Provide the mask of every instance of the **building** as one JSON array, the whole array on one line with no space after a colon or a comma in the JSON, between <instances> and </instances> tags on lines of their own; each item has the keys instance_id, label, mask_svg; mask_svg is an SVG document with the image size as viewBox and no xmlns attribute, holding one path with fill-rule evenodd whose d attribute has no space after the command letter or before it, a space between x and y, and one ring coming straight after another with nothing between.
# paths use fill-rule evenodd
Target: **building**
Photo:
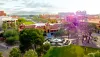
<instances>
[{"instance_id":1,"label":"building","mask_svg":"<svg viewBox=\"0 0 100 57\"><path fill-rule=\"evenodd\" d=\"M0 11L0 16L6 16L6 13L4 11Z\"/></svg>"},{"instance_id":2,"label":"building","mask_svg":"<svg viewBox=\"0 0 100 57\"><path fill-rule=\"evenodd\" d=\"M0 30L2 30L2 25L3 21L2 20L2 16L6 16L6 13L4 11L0 11Z\"/></svg>"},{"instance_id":3,"label":"building","mask_svg":"<svg viewBox=\"0 0 100 57\"><path fill-rule=\"evenodd\" d=\"M45 23L35 23L37 24L30 25L26 25L22 24L19 29L19 31L23 30L25 28L30 28L41 29L48 33L49 32L54 32L58 30L59 28L59 24L57 23L53 24Z\"/></svg>"},{"instance_id":4,"label":"building","mask_svg":"<svg viewBox=\"0 0 100 57\"><path fill-rule=\"evenodd\" d=\"M72 15L76 15L72 12L60 12L62 13L58 13L60 19L65 19L67 16Z\"/></svg>"},{"instance_id":5,"label":"building","mask_svg":"<svg viewBox=\"0 0 100 57\"><path fill-rule=\"evenodd\" d=\"M16 27L16 22L18 19L7 16L0 16L0 24L1 22L0 27L2 27L2 23L5 21L8 22L9 25L14 22Z\"/></svg>"},{"instance_id":6,"label":"building","mask_svg":"<svg viewBox=\"0 0 100 57\"><path fill-rule=\"evenodd\" d=\"M44 14L39 16L42 18L47 19L59 19L59 15L53 14Z\"/></svg>"},{"instance_id":7,"label":"building","mask_svg":"<svg viewBox=\"0 0 100 57\"><path fill-rule=\"evenodd\" d=\"M58 14L60 18L61 19L63 20L61 21L71 22L75 20L76 19L80 21L87 21L87 15L86 11L77 11L76 13L72 12L67 12L63 13L63 12ZM65 20L64 21L64 19L65 19Z\"/></svg>"},{"instance_id":8,"label":"building","mask_svg":"<svg viewBox=\"0 0 100 57\"><path fill-rule=\"evenodd\" d=\"M20 16L13 15L10 17L18 19L19 17Z\"/></svg>"},{"instance_id":9,"label":"building","mask_svg":"<svg viewBox=\"0 0 100 57\"><path fill-rule=\"evenodd\" d=\"M99 23L100 21L100 16L98 15L87 15L87 21L91 23Z\"/></svg>"},{"instance_id":10,"label":"building","mask_svg":"<svg viewBox=\"0 0 100 57\"><path fill-rule=\"evenodd\" d=\"M94 19L100 19L99 15L87 15L87 18L91 20Z\"/></svg>"}]
</instances>

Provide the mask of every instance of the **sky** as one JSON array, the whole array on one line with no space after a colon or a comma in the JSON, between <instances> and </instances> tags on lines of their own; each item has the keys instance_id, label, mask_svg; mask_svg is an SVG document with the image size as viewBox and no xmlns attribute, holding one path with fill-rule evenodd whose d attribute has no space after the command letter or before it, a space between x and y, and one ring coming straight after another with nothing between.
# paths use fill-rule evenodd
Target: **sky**
<instances>
[{"instance_id":1,"label":"sky","mask_svg":"<svg viewBox=\"0 0 100 57\"><path fill-rule=\"evenodd\" d=\"M80 11L84 11L84 10L88 12L86 13L93 14L99 14L100 13L100 9L99 4L100 6L100 0L0 0L0 10L4 10L5 12L9 14L12 13L23 11L30 12L34 11L32 12L50 12L54 13L63 12L74 12L80 10Z\"/></svg>"}]
</instances>

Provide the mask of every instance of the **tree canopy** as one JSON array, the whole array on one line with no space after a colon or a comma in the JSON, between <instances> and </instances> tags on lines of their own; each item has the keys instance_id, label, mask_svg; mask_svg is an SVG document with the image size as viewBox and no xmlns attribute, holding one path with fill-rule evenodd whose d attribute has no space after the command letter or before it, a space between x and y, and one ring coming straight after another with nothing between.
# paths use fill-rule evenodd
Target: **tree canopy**
<instances>
[{"instance_id":1,"label":"tree canopy","mask_svg":"<svg viewBox=\"0 0 100 57\"><path fill-rule=\"evenodd\" d=\"M3 22L2 27L2 28L4 31L8 28L7 23L8 22Z\"/></svg>"},{"instance_id":2,"label":"tree canopy","mask_svg":"<svg viewBox=\"0 0 100 57\"><path fill-rule=\"evenodd\" d=\"M30 49L31 50L26 51L23 57L38 57L36 52L34 50Z\"/></svg>"},{"instance_id":3,"label":"tree canopy","mask_svg":"<svg viewBox=\"0 0 100 57\"><path fill-rule=\"evenodd\" d=\"M21 57L21 53L19 49L17 48L13 48L10 52L9 57Z\"/></svg>"},{"instance_id":4,"label":"tree canopy","mask_svg":"<svg viewBox=\"0 0 100 57\"><path fill-rule=\"evenodd\" d=\"M6 39L6 43L11 45L15 43L15 41L18 41L19 39L19 34L17 30L13 29L9 30L6 30L3 35Z\"/></svg>"},{"instance_id":5,"label":"tree canopy","mask_svg":"<svg viewBox=\"0 0 100 57\"><path fill-rule=\"evenodd\" d=\"M18 22L21 23L25 22L27 20L24 18L18 18Z\"/></svg>"},{"instance_id":6,"label":"tree canopy","mask_svg":"<svg viewBox=\"0 0 100 57\"><path fill-rule=\"evenodd\" d=\"M0 57L3 57L1 51L0 53Z\"/></svg>"},{"instance_id":7,"label":"tree canopy","mask_svg":"<svg viewBox=\"0 0 100 57\"><path fill-rule=\"evenodd\" d=\"M44 40L43 33L44 32L38 29L24 29L24 30L20 32L20 39L19 40L21 44L20 46L20 50L23 52L25 52L27 50L31 49L33 44L35 45L35 47L43 44Z\"/></svg>"},{"instance_id":8,"label":"tree canopy","mask_svg":"<svg viewBox=\"0 0 100 57\"><path fill-rule=\"evenodd\" d=\"M100 52L98 51L97 52L91 53L90 52L87 56L86 54L86 57L100 57ZM84 55L84 57L85 57L85 56Z\"/></svg>"},{"instance_id":9,"label":"tree canopy","mask_svg":"<svg viewBox=\"0 0 100 57\"><path fill-rule=\"evenodd\" d=\"M3 35L5 38L16 36L18 36L18 31L14 29L9 29L11 30L6 30Z\"/></svg>"},{"instance_id":10,"label":"tree canopy","mask_svg":"<svg viewBox=\"0 0 100 57\"><path fill-rule=\"evenodd\" d=\"M38 16L33 16L32 20L36 22L41 22L45 23L49 21L48 20L40 17Z\"/></svg>"}]
</instances>

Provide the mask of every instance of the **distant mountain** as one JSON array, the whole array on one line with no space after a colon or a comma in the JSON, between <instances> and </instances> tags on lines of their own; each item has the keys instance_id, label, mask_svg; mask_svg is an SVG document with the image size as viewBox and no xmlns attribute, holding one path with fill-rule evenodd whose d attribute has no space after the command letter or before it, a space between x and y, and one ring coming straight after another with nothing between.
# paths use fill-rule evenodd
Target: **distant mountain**
<instances>
[{"instance_id":1,"label":"distant mountain","mask_svg":"<svg viewBox=\"0 0 100 57\"><path fill-rule=\"evenodd\" d=\"M33 11L28 12L24 11L19 11L21 12L18 12L10 14L11 15L33 15L44 14L49 14L49 12L31 12Z\"/></svg>"}]
</instances>

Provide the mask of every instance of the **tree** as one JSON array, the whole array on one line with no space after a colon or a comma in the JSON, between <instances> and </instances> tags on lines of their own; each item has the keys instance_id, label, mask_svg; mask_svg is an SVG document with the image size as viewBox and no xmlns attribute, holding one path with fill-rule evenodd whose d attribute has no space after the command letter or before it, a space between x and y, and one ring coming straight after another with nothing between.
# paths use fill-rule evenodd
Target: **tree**
<instances>
[{"instance_id":1,"label":"tree","mask_svg":"<svg viewBox=\"0 0 100 57\"><path fill-rule=\"evenodd\" d=\"M17 31L14 29L9 29L11 30L6 30L3 35L5 38L16 36L18 36L18 31Z\"/></svg>"},{"instance_id":2,"label":"tree","mask_svg":"<svg viewBox=\"0 0 100 57\"><path fill-rule=\"evenodd\" d=\"M24 29L24 30L20 32L20 39L19 39L21 46L20 44L20 49L23 53L24 52L28 50L33 48L32 45L34 44L35 49L40 46L43 45L44 39L43 35L43 31L42 31L38 29Z\"/></svg>"},{"instance_id":3,"label":"tree","mask_svg":"<svg viewBox=\"0 0 100 57\"><path fill-rule=\"evenodd\" d=\"M2 27L3 30L5 31L7 28L7 22L3 22Z\"/></svg>"},{"instance_id":4,"label":"tree","mask_svg":"<svg viewBox=\"0 0 100 57\"><path fill-rule=\"evenodd\" d=\"M90 35L90 37L92 33L96 31L96 24L94 23L88 23L88 32Z\"/></svg>"},{"instance_id":5,"label":"tree","mask_svg":"<svg viewBox=\"0 0 100 57\"><path fill-rule=\"evenodd\" d=\"M11 25L10 23L12 30L13 28L16 29L16 27L15 22L11 22Z\"/></svg>"},{"instance_id":6,"label":"tree","mask_svg":"<svg viewBox=\"0 0 100 57\"><path fill-rule=\"evenodd\" d=\"M94 53L90 53L86 56L89 57L100 57L100 52L98 51Z\"/></svg>"},{"instance_id":7,"label":"tree","mask_svg":"<svg viewBox=\"0 0 100 57\"><path fill-rule=\"evenodd\" d=\"M18 41L19 39L19 33L14 29L10 30L6 30L3 35L6 39L6 43L11 45L15 43L15 41Z\"/></svg>"},{"instance_id":8,"label":"tree","mask_svg":"<svg viewBox=\"0 0 100 57\"><path fill-rule=\"evenodd\" d=\"M55 34L55 36L62 36L64 33L65 32L64 29L59 29Z\"/></svg>"},{"instance_id":9,"label":"tree","mask_svg":"<svg viewBox=\"0 0 100 57\"><path fill-rule=\"evenodd\" d=\"M21 53L19 49L17 48L13 48L10 52L9 57L21 57Z\"/></svg>"},{"instance_id":10,"label":"tree","mask_svg":"<svg viewBox=\"0 0 100 57\"><path fill-rule=\"evenodd\" d=\"M49 43L45 43L43 46L44 54L47 53L48 49L49 51L50 45Z\"/></svg>"},{"instance_id":11,"label":"tree","mask_svg":"<svg viewBox=\"0 0 100 57\"><path fill-rule=\"evenodd\" d=\"M46 43L44 44L38 48L37 47L36 51L38 55L38 57L43 56L45 54L46 54L50 47L50 44L48 43Z\"/></svg>"},{"instance_id":12,"label":"tree","mask_svg":"<svg viewBox=\"0 0 100 57\"><path fill-rule=\"evenodd\" d=\"M88 57L94 57L94 53L90 53L89 52Z\"/></svg>"},{"instance_id":13,"label":"tree","mask_svg":"<svg viewBox=\"0 0 100 57\"><path fill-rule=\"evenodd\" d=\"M18 22L21 23L23 23L27 20L24 18L18 18Z\"/></svg>"},{"instance_id":14,"label":"tree","mask_svg":"<svg viewBox=\"0 0 100 57\"><path fill-rule=\"evenodd\" d=\"M26 51L24 55L24 57L38 57L35 51L31 49L27 51Z\"/></svg>"},{"instance_id":15,"label":"tree","mask_svg":"<svg viewBox=\"0 0 100 57\"><path fill-rule=\"evenodd\" d=\"M48 22L51 23L57 23L57 20L55 19L48 19Z\"/></svg>"},{"instance_id":16,"label":"tree","mask_svg":"<svg viewBox=\"0 0 100 57\"><path fill-rule=\"evenodd\" d=\"M6 43L10 45L14 45L16 40L12 37L10 37L6 39Z\"/></svg>"},{"instance_id":17,"label":"tree","mask_svg":"<svg viewBox=\"0 0 100 57\"><path fill-rule=\"evenodd\" d=\"M24 18L18 18L18 19L17 23L18 27L25 22L26 22L26 19Z\"/></svg>"},{"instance_id":18,"label":"tree","mask_svg":"<svg viewBox=\"0 0 100 57\"><path fill-rule=\"evenodd\" d=\"M38 16L33 16L32 20L36 22L41 22L45 23L49 21L48 20L44 18L42 18Z\"/></svg>"},{"instance_id":19,"label":"tree","mask_svg":"<svg viewBox=\"0 0 100 57\"><path fill-rule=\"evenodd\" d=\"M42 57L42 56L44 53L43 46L38 47L40 48L36 48L36 51L38 55L38 57Z\"/></svg>"},{"instance_id":20,"label":"tree","mask_svg":"<svg viewBox=\"0 0 100 57\"><path fill-rule=\"evenodd\" d=\"M3 57L1 51L0 53L0 57Z\"/></svg>"}]
</instances>

